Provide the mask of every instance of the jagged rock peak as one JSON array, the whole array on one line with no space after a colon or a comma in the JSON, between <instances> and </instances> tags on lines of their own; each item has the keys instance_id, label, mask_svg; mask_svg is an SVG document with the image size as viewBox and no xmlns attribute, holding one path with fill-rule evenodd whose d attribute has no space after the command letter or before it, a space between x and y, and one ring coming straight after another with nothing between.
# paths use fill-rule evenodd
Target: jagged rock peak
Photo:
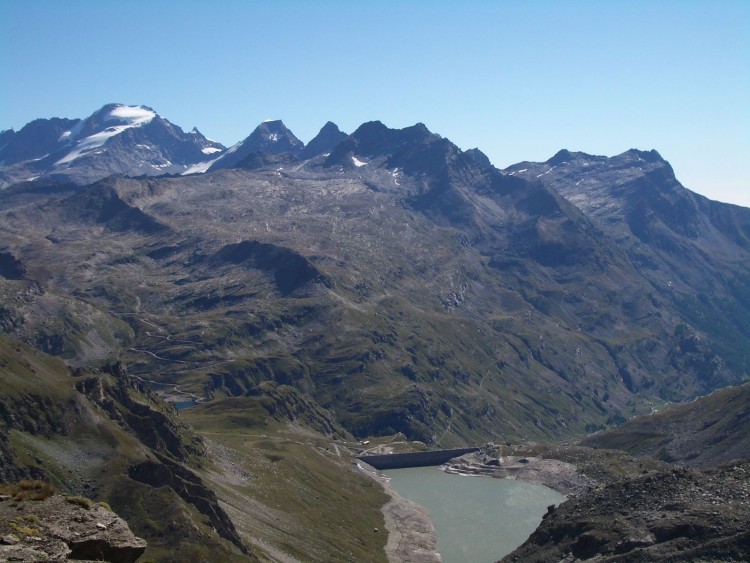
<instances>
[{"instance_id":1,"label":"jagged rock peak","mask_svg":"<svg viewBox=\"0 0 750 563\"><path fill-rule=\"evenodd\" d=\"M328 152L347 137L348 135L340 130L338 126L329 120L321 129L317 135L299 152L299 157L302 161L319 155Z\"/></svg>"},{"instance_id":2,"label":"jagged rock peak","mask_svg":"<svg viewBox=\"0 0 750 563\"><path fill-rule=\"evenodd\" d=\"M661 156L659 152L654 149L647 151L632 148L619 156L635 157L650 163L655 163L660 162L667 163L667 161Z\"/></svg>"},{"instance_id":3,"label":"jagged rock peak","mask_svg":"<svg viewBox=\"0 0 750 563\"><path fill-rule=\"evenodd\" d=\"M555 167L565 163L583 162L587 162L605 159L607 158L605 157L598 156L579 151L571 151L567 149L562 149L544 163Z\"/></svg>"},{"instance_id":4,"label":"jagged rock peak","mask_svg":"<svg viewBox=\"0 0 750 563\"><path fill-rule=\"evenodd\" d=\"M331 121L327 121L325 125L321 128L320 133L327 132L341 132L339 128L335 123Z\"/></svg>"},{"instance_id":5,"label":"jagged rock peak","mask_svg":"<svg viewBox=\"0 0 750 563\"><path fill-rule=\"evenodd\" d=\"M476 165L481 169L490 168L492 164L489 158L480 149L476 148L472 148L464 151L465 156L467 157Z\"/></svg>"},{"instance_id":6,"label":"jagged rock peak","mask_svg":"<svg viewBox=\"0 0 750 563\"><path fill-rule=\"evenodd\" d=\"M304 145L284 124L281 120L269 120L263 122L255 128L251 134L242 141L229 148L224 154L211 165L208 171L237 167L253 153L267 153L271 154L290 153L295 156L301 151Z\"/></svg>"}]
</instances>

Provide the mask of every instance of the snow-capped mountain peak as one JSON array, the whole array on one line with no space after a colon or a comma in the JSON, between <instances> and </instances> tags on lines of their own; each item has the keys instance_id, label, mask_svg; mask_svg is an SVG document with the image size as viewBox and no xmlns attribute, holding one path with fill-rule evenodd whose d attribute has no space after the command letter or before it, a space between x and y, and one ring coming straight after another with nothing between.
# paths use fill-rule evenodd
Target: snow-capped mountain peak
<instances>
[{"instance_id":1,"label":"snow-capped mountain peak","mask_svg":"<svg viewBox=\"0 0 750 563\"><path fill-rule=\"evenodd\" d=\"M81 183L93 181L111 174L136 175L159 175L167 173L180 173L209 157L216 159L225 149L221 144L207 139L196 129L188 133L157 114L152 108L140 105L107 104L85 119L43 119L27 124L19 133L11 132L4 135L0 155L0 188L15 182L48 176L61 177Z\"/></svg>"},{"instance_id":2,"label":"snow-capped mountain peak","mask_svg":"<svg viewBox=\"0 0 750 563\"><path fill-rule=\"evenodd\" d=\"M91 152L105 144L109 139L131 128L140 127L152 121L158 115L152 110L144 106L130 106L119 104L113 104L104 107L86 120L78 124L72 129L63 133L59 139L63 141L69 141L73 143L73 150L54 163L55 167L66 165L82 156ZM95 130L89 135L81 136L91 128Z\"/></svg>"}]
</instances>

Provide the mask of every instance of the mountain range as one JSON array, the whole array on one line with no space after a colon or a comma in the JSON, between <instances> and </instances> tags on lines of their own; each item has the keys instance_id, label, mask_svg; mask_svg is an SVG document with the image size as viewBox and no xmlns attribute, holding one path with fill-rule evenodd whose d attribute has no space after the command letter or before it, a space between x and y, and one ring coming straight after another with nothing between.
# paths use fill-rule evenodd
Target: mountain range
<instances>
[{"instance_id":1,"label":"mountain range","mask_svg":"<svg viewBox=\"0 0 750 563\"><path fill-rule=\"evenodd\" d=\"M344 426L357 435L399 432L427 442L478 440L502 433L558 436L593 428L644 411L651 400L681 401L745 379L750 331L750 210L710 201L683 188L659 153L633 150L611 158L562 151L544 163L521 163L501 172L477 150L465 152L420 124L397 131L371 121L346 137L330 122L306 148L280 121L264 122L244 140L226 151L195 132L186 135L145 107L108 105L85 120L36 121L15 134L1 155L16 155L7 170L37 158L53 167L36 182L4 189L1 239L7 283L25 286L35 297L19 305L5 304L6 331L78 366L118 356L144 375L159 369L158 379L177 384L202 397L241 392L269 377L294 385L337 414ZM174 164L182 154L182 174L202 168L206 173L150 179L141 175L146 166L140 157L125 177L121 174L141 148ZM33 153L28 129L47 131L48 139ZM145 312L168 338L159 339L137 318ZM61 326L37 312L41 300L54 309ZM107 177L87 186L80 183L106 172ZM154 163L149 173L172 167ZM55 182L54 192L37 186Z\"/></svg>"},{"instance_id":2,"label":"mountain range","mask_svg":"<svg viewBox=\"0 0 750 563\"><path fill-rule=\"evenodd\" d=\"M670 166L656 151L631 150L611 158L562 150L544 163L523 162L499 171L479 149L463 150L421 124L394 130L375 120L346 135L329 121L306 146L280 121L263 122L244 140L228 149L195 131L185 133L145 106L107 105L86 120L39 119L19 130L0 133L0 325L8 340L60 359L73 374L102 374L116 410L139 409L125 398L150 391L173 403L194 405L181 415L233 452L243 448L229 432L283 421L346 440L393 436L443 447L498 441L563 440L609 427L672 402L682 402L747 380L750 348L750 209L711 201L682 187ZM180 473L170 463L188 464L192 473L201 473L197 452L176 453L156 440L131 454L130 467L155 460L149 476ZM255 525L230 510L239 531L225 525L216 545L238 556ZM17 441L4 443L7 475L46 469L23 461ZM92 409L101 407L91 383L82 386ZM139 388L116 391L115 371ZM22 433L32 428L11 420L6 426ZM239 492L217 488L225 503ZM266 443L268 456L286 458ZM139 536L149 538L147 527L134 527ZM203 472L205 480L219 484L215 474Z\"/></svg>"}]
</instances>

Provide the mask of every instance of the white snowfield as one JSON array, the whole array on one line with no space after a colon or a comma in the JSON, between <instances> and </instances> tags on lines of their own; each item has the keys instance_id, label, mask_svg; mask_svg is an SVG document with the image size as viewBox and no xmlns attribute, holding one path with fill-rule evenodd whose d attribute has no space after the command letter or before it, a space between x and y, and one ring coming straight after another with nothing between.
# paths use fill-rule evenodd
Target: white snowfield
<instances>
[{"instance_id":1,"label":"white snowfield","mask_svg":"<svg viewBox=\"0 0 750 563\"><path fill-rule=\"evenodd\" d=\"M352 160L355 166L358 167L365 166L367 163L356 158L357 157L352 156Z\"/></svg>"},{"instance_id":2,"label":"white snowfield","mask_svg":"<svg viewBox=\"0 0 750 563\"><path fill-rule=\"evenodd\" d=\"M61 166L69 163L103 145L111 138L131 128L142 126L150 122L156 115L154 111L138 106L126 106L122 105L114 107L104 119L104 123L111 121L118 121L117 125L111 126L99 132L74 142L73 149L64 157L56 162L54 166ZM74 138L82 128L83 121L71 130L62 134L60 139Z\"/></svg>"}]
</instances>

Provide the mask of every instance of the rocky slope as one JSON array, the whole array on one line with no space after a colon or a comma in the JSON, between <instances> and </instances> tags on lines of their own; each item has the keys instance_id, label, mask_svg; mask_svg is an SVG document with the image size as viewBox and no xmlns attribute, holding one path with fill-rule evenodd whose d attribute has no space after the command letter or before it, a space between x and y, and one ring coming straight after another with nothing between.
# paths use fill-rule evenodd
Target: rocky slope
<instances>
[{"instance_id":1,"label":"rocky slope","mask_svg":"<svg viewBox=\"0 0 750 563\"><path fill-rule=\"evenodd\" d=\"M219 560L238 561L303 559L308 561L357 560L383 561L386 539L380 507L388 500L380 487L352 464L357 444L327 413L294 388L267 381L243 396L226 398L190 408L185 417L161 401L120 364L108 366L109 372L87 369L69 370L62 362L17 342L0 337L0 484L30 478L43 479L64 494L87 497L110 504L137 535L149 541L143 558L154 561ZM204 437L184 422L187 417Z\"/></svg>"},{"instance_id":2,"label":"rocky slope","mask_svg":"<svg viewBox=\"0 0 750 563\"><path fill-rule=\"evenodd\" d=\"M723 389L687 404L667 407L655 414L634 418L617 428L595 434L582 442L597 449L562 447L548 454L574 461L580 470L590 475L597 475L601 485L565 503L547 515L537 531L505 561L548 561L597 559L603 561L745 561L750 554L750 538L746 532L750 508L750 467L747 444L750 421L748 417L748 389L746 385ZM657 459L700 468L704 471L654 465ZM639 457L645 475L633 475L638 468L624 451ZM619 475L607 470L614 466L619 467ZM548 485L558 486L554 479Z\"/></svg>"},{"instance_id":3,"label":"rocky slope","mask_svg":"<svg viewBox=\"0 0 750 563\"><path fill-rule=\"evenodd\" d=\"M615 241L659 293L666 294L684 322L676 327L675 335L680 339L677 349L670 354L669 362L678 370L685 361L701 363L704 377L717 377L719 367L707 348L713 348L728 367L740 373L747 373L747 345L750 327L747 305L750 295L746 258L750 243L750 210L736 206L712 201L686 189L679 184L670 165L655 151L630 150L611 158L561 151L545 163L520 163L505 170L514 176L540 180L582 210L611 240ZM628 377L639 377L626 367L624 371Z\"/></svg>"},{"instance_id":4,"label":"rocky slope","mask_svg":"<svg viewBox=\"0 0 750 563\"><path fill-rule=\"evenodd\" d=\"M569 500L547 514L538 528L522 546L502 561L547 562L593 560L605 562L629 561L746 561L750 556L750 535L746 526L750 516L750 462L743 461L703 472L686 469L659 471L607 485L595 492Z\"/></svg>"},{"instance_id":5,"label":"rocky slope","mask_svg":"<svg viewBox=\"0 0 750 563\"><path fill-rule=\"evenodd\" d=\"M34 500L23 498L28 491L22 490L13 495L0 495L0 561L48 561L79 560L106 561L116 563L131 563L139 559L146 549L146 542L133 534L126 523L105 505L97 504L83 497L54 495L46 498ZM36 483L29 481L20 484L33 488Z\"/></svg>"}]
</instances>

